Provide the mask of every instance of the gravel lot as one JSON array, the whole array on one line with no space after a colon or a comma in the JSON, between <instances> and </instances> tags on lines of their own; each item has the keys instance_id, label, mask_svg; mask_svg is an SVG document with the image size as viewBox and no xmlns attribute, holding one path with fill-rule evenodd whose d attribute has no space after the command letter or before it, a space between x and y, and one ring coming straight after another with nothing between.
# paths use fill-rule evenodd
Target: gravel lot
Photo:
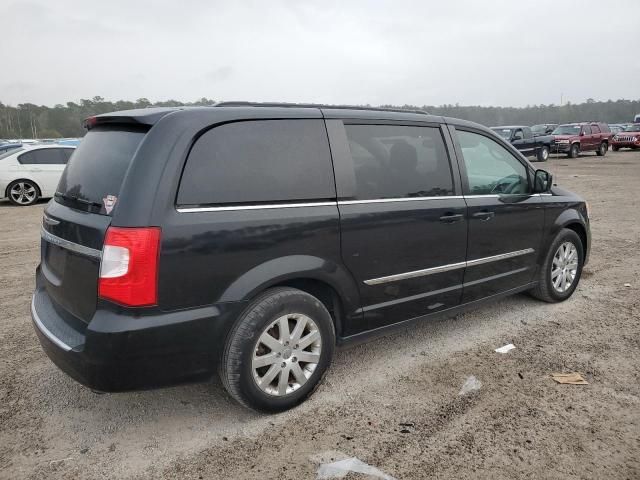
<instances>
[{"instance_id":1,"label":"gravel lot","mask_svg":"<svg viewBox=\"0 0 640 480\"><path fill-rule=\"evenodd\" d=\"M310 401L295 410L275 416L262 416L240 408L227 396L217 379L210 383L137 393L97 395L63 375L43 354L30 324L29 305L39 253L39 230L43 203L26 209L0 203L0 478L315 478L319 462L355 456L398 479L531 478L640 478L640 243L640 152L609 152L604 159L589 154L574 160L554 157L544 166L554 172L556 182L583 195L591 204L593 245L591 261L574 296L563 304L547 305L522 294L455 318L430 323L339 353L325 381ZM590 383L584 386L557 385L550 379L550 372L581 371ZM483 383L480 390L460 397L461 386L471 374ZM510 342L517 348L502 356L492 350Z\"/></svg>"}]
</instances>

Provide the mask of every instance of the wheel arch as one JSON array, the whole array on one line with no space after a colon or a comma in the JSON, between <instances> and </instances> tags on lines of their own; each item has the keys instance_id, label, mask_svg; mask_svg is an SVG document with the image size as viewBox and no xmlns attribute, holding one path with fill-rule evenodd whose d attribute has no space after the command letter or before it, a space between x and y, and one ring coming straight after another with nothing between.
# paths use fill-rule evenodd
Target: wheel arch
<instances>
[{"instance_id":1,"label":"wheel arch","mask_svg":"<svg viewBox=\"0 0 640 480\"><path fill-rule=\"evenodd\" d=\"M38 195L38 197L42 197L42 190L38 182L31 178L27 177L21 177L13 180L8 183L5 189L4 195L6 199L7 198L9 197L9 189L14 183L22 181L27 181L33 183L36 188Z\"/></svg>"},{"instance_id":2,"label":"wheel arch","mask_svg":"<svg viewBox=\"0 0 640 480\"><path fill-rule=\"evenodd\" d=\"M291 255L270 260L254 267L243 274L230 284L220 297L219 302L229 302L250 300L269 288L286 286L304 291L314 296L320 300L331 314L334 321L337 336L341 336L344 326L344 319L354 314L360 306L359 292L355 281L350 273L344 266L333 261L312 256L304 255Z\"/></svg>"}]
</instances>

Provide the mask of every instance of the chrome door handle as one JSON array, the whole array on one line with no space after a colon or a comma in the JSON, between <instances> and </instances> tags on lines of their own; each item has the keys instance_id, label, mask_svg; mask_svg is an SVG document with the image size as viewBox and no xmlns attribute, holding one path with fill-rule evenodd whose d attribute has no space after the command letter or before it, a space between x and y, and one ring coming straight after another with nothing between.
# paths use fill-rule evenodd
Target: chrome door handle
<instances>
[{"instance_id":1,"label":"chrome door handle","mask_svg":"<svg viewBox=\"0 0 640 480\"><path fill-rule=\"evenodd\" d=\"M439 218L441 222L450 223L454 223L459 221L463 219L463 215L461 214L445 214Z\"/></svg>"},{"instance_id":2,"label":"chrome door handle","mask_svg":"<svg viewBox=\"0 0 640 480\"><path fill-rule=\"evenodd\" d=\"M482 221L487 221L494 217L495 213L491 211L479 211L481 212L477 212L472 215L473 218L478 219Z\"/></svg>"}]
</instances>

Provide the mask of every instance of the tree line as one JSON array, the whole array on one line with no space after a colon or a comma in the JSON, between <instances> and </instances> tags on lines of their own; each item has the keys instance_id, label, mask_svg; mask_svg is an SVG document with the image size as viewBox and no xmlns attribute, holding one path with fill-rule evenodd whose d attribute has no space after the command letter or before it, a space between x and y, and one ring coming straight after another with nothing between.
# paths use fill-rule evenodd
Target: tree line
<instances>
[{"instance_id":1,"label":"tree line","mask_svg":"<svg viewBox=\"0 0 640 480\"><path fill-rule=\"evenodd\" d=\"M207 106L216 104L214 100L206 98L187 103L171 100L153 103L144 97L134 101L107 101L98 95L90 99L83 99L78 102L69 102L51 107L26 103L15 106L6 105L0 102L0 138L45 138L80 137L85 133L82 123L85 118L94 115L113 111L158 106ZM583 121L602 121L610 123L622 123L631 122L636 114L640 114L640 100L595 101L589 98L586 102L578 104L550 105L537 105L522 107L497 107L452 105L430 106L404 105L400 106L384 105L382 107L421 110L433 114L465 119L489 126L504 125L531 125L541 123L563 123Z\"/></svg>"}]
</instances>

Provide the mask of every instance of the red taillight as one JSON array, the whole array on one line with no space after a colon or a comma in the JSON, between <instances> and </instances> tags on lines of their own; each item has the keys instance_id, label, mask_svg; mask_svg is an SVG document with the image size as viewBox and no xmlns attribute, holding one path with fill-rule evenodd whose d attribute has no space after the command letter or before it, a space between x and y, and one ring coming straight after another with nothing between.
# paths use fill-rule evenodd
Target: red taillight
<instances>
[{"instance_id":1,"label":"red taillight","mask_svg":"<svg viewBox=\"0 0 640 480\"><path fill-rule=\"evenodd\" d=\"M101 298L107 299L126 306L149 306L157 304L157 287L158 259L161 229L156 227L133 228L109 227L106 233L100 268L100 274L98 286L98 293Z\"/></svg>"}]
</instances>

